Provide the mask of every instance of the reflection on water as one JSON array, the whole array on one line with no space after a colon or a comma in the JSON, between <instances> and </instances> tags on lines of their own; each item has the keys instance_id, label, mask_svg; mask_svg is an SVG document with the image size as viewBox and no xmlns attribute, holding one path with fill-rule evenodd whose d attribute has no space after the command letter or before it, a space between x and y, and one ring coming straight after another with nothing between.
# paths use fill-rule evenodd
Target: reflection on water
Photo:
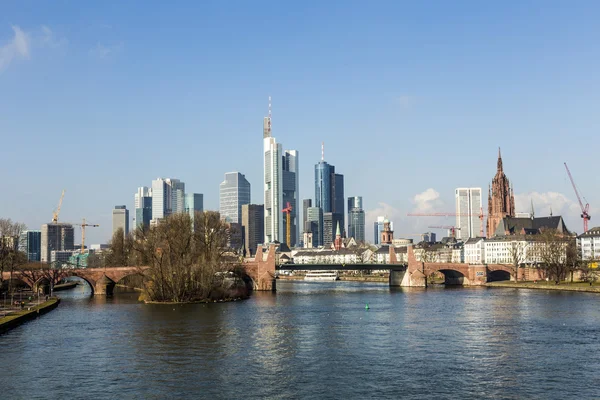
<instances>
[{"instance_id":1,"label":"reflection on water","mask_svg":"<svg viewBox=\"0 0 600 400\"><path fill-rule=\"evenodd\" d=\"M600 390L595 382L600 366L600 298L592 294L476 288L451 289L389 289L386 284L347 282L302 282L280 281L277 293L255 293L250 300L230 303L182 305L148 305L137 302L138 294L118 288L113 297L89 296L91 290L85 285L60 293L63 301L58 309L1 337L0 363L11 366L0 377L0 384L10 398L115 398L225 398L553 398L599 398Z\"/></svg>"}]
</instances>

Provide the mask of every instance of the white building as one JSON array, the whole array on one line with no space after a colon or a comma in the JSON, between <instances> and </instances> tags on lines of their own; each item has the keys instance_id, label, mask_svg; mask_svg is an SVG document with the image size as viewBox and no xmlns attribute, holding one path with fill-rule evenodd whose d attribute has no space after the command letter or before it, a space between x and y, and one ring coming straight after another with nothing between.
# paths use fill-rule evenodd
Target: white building
<instances>
[{"instance_id":1,"label":"white building","mask_svg":"<svg viewBox=\"0 0 600 400\"><path fill-rule=\"evenodd\" d=\"M276 139L271 136L271 117L264 117L263 132L264 172L264 215L265 243L276 241L282 242L283 224L283 216L281 211L283 207L282 174L282 160L283 152L282 145L276 142Z\"/></svg>"},{"instance_id":2,"label":"white building","mask_svg":"<svg viewBox=\"0 0 600 400\"><path fill-rule=\"evenodd\" d=\"M127 236L129 232L129 211L124 204L120 206L115 206L112 212L112 229L113 235L118 229L122 229L124 236Z\"/></svg>"},{"instance_id":3,"label":"white building","mask_svg":"<svg viewBox=\"0 0 600 400\"><path fill-rule=\"evenodd\" d=\"M230 223L242 224L242 206L251 202L251 186L243 174L236 172L229 172L225 174L225 180L220 183L220 194L219 211L222 219Z\"/></svg>"},{"instance_id":4,"label":"white building","mask_svg":"<svg viewBox=\"0 0 600 400\"><path fill-rule=\"evenodd\" d=\"M178 179L169 179L158 178L152 181L152 218L153 224L156 224L157 220L163 219L174 213L181 213L185 211L185 184ZM137 200L140 197L138 192Z\"/></svg>"},{"instance_id":5,"label":"white building","mask_svg":"<svg viewBox=\"0 0 600 400\"><path fill-rule=\"evenodd\" d=\"M483 264L485 260L485 242L484 238L470 238L465 242L464 247L464 262L470 264Z\"/></svg>"},{"instance_id":6,"label":"white building","mask_svg":"<svg viewBox=\"0 0 600 400\"><path fill-rule=\"evenodd\" d=\"M600 260L600 227L595 227L582 234L577 238L578 246L581 252L581 256L583 260Z\"/></svg>"},{"instance_id":7,"label":"white building","mask_svg":"<svg viewBox=\"0 0 600 400\"><path fill-rule=\"evenodd\" d=\"M455 190L456 210L456 226L457 230L456 237L464 241L470 238L481 236L481 227L482 221L479 217L482 209L481 188L458 188Z\"/></svg>"}]
</instances>

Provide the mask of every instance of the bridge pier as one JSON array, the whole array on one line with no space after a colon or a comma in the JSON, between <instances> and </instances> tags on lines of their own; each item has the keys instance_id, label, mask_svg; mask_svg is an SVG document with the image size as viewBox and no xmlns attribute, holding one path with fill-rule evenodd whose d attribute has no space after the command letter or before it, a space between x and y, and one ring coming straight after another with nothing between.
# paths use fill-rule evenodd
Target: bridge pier
<instances>
[{"instance_id":1,"label":"bridge pier","mask_svg":"<svg viewBox=\"0 0 600 400\"><path fill-rule=\"evenodd\" d=\"M116 284L113 280L109 278L104 274L101 278L97 280L94 286L94 295L104 295L109 296L113 294L113 290Z\"/></svg>"},{"instance_id":2,"label":"bridge pier","mask_svg":"<svg viewBox=\"0 0 600 400\"><path fill-rule=\"evenodd\" d=\"M392 287L398 287L402 286L402 282L407 272L406 269L400 270L398 270L390 269L389 278L389 286Z\"/></svg>"}]
</instances>

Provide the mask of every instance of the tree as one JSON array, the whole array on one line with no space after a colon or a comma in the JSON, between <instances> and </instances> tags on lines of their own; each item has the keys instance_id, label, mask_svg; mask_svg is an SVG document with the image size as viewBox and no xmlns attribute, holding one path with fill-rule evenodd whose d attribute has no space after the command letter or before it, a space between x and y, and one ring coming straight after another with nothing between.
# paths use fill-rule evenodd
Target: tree
<instances>
[{"instance_id":1,"label":"tree","mask_svg":"<svg viewBox=\"0 0 600 400\"><path fill-rule=\"evenodd\" d=\"M525 260L525 252L527 247L527 243L525 241L521 241L513 240L509 249L509 254L511 261L511 271L514 276L516 282L518 279L518 270L520 266Z\"/></svg>"},{"instance_id":2,"label":"tree","mask_svg":"<svg viewBox=\"0 0 600 400\"><path fill-rule=\"evenodd\" d=\"M105 259L105 265L111 267L126 266L130 265L129 262L132 245L132 240L131 235L125 236L122 228L118 228L113 234L111 241L109 243L109 249Z\"/></svg>"},{"instance_id":3,"label":"tree","mask_svg":"<svg viewBox=\"0 0 600 400\"><path fill-rule=\"evenodd\" d=\"M576 239L569 237L567 241L565 252L565 260L566 268L570 274L570 280L572 284L574 277L574 272L577 270L582 270L585 264L582 259L579 251L577 247Z\"/></svg>"},{"instance_id":4,"label":"tree","mask_svg":"<svg viewBox=\"0 0 600 400\"><path fill-rule=\"evenodd\" d=\"M229 225L221 220L219 213L207 211L208 212L196 212L193 219L187 214L175 214L168 217L157 225L146 229L138 228L131 240L131 249L137 259L149 268L139 272L144 276L144 293L147 298L154 301L187 302L211 298L221 289L229 271L233 271L239 263L239 258L234 255L228 260L225 253L229 251L230 233Z\"/></svg>"},{"instance_id":5,"label":"tree","mask_svg":"<svg viewBox=\"0 0 600 400\"><path fill-rule=\"evenodd\" d=\"M560 233L556 230L552 229L548 229L541 232L536 239L535 246L535 253L541 263L541 268L546 272L548 277L552 279L558 285L560 281L565 279L568 268L567 250L568 244L568 240Z\"/></svg>"},{"instance_id":6,"label":"tree","mask_svg":"<svg viewBox=\"0 0 600 400\"><path fill-rule=\"evenodd\" d=\"M26 229L26 226L22 223L13 222L9 219L0 218L0 287L3 287L3 273L7 271L11 272L11 279L8 284L12 285L12 275L17 267L22 264L27 262L27 255L18 251L17 245L20 234ZM8 287L10 291L12 288Z\"/></svg>"}]
</instances>

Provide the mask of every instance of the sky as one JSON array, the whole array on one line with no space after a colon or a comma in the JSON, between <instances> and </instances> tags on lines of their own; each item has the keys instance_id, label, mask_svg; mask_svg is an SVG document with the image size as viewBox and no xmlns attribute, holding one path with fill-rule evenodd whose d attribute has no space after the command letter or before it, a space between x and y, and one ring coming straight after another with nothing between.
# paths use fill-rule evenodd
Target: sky
<instances>
[{"instance_id":1,"label":"sky","mask_svg":"<svg viewBox=\"0 0 600 400\"><path fill-rule=\"evenodd\" d=\"M504 169L515 188L517 211L527 211L532 200L538 215L563 215L569 229L582 232L579 206L563 164L567 162L579 188L591 206L591 227L600 208L598 168L600 83L599 25L600 3L593 1L518 1L498 2L462 1L302 1L184 1L170 2L124 1L87 2L60 0L51 2L25 1L0 1L0 158L5 176L0 195L0 216L24 223L33 230L50 221L62 190L66 190L59 220L76 223L84 218L101 226L86 230L86 243L105 243L110 239L113 207L124 203L132 212L135 189L161 176L182 179L188 192L204 193L205 209L219 209L219 185L227 171L241 171L252 185L252 203L263 203L262 123L272 95L273 135L286 148L300 151L300 198L314 198L314 166L321 158L321 142L325 142L325 159L345 176L345 196L363 196L369 239L376 215L385 215L393 221L396 238L421 233L430 225L453 225L455 218L407 217L408 212L453 212L455 187L482 187L485 193L496 171L498 147L502 150Z\"/></svg>"}]
</instances>

